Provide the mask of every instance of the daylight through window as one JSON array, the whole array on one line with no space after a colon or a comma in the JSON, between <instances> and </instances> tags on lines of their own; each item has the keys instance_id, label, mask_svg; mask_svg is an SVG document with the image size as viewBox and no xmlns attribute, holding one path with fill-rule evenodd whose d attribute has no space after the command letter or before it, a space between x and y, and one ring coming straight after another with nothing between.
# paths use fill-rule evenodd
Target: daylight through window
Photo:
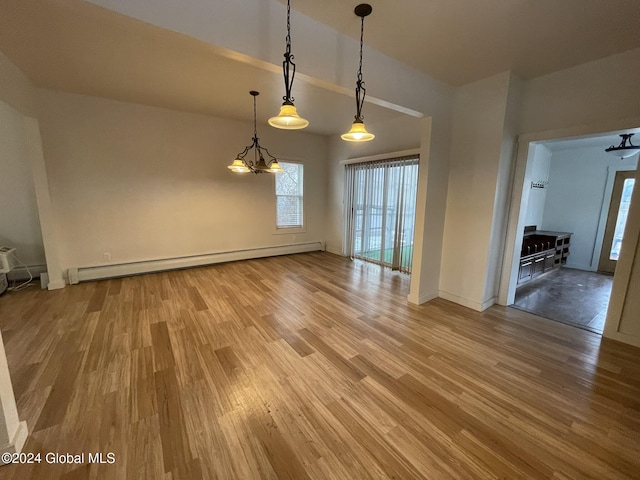
<instances>
[{"instance_id":1,"label":"daylight through window","mask_svg":"<svg viewBox=\"0 0 640 480\"><path fill-rule=\"evenodd\" d=\"M289 163L281 161L279 163L284 172L275 176L276 202L276 227L279 229L303 228L303 165L298 163Z\"/></svg>"}]
</instances>

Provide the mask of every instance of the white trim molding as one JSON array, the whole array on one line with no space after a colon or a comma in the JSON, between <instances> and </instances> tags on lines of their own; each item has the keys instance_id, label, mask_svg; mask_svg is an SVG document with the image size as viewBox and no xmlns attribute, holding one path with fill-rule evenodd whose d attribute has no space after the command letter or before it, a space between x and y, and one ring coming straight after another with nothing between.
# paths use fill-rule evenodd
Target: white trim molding
<instances>
[{"instance_id":1,"label":"white trim molding","mask_svg":"<svg viewBox=\"0 0 640 480\"><path fill-rule=\"evenodd\" d=\"M466 298L443 291L439 291L439 296L444 299L458 304L476 311L481 312L487 309L496 303L496 297L492 297L491 299L483 301L482 303Z\"/></svg>"},{"instance_id":2,"label":"white trim molding","mask_svg":"<svg viewBox=\"0 0 640 480\"><path fill-rule=\"evenodd\" d=\"M202 266L226 262L292 254L319 251L324 251L325 247L324 241L310 242L232 251L213 253L191 256L151 260L119 264L69 268L67 272L68 282L73 285L80 282L119 277Z\"/></svg>"}]
</instances>

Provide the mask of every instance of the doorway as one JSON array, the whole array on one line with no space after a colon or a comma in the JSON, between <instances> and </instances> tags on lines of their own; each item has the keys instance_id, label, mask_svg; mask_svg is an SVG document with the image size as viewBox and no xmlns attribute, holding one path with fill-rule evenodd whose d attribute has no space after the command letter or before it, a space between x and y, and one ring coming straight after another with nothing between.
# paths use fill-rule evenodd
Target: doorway
<instances>
[{"instance_id":1,"label":"doorway","mask_svg":"<svg viewBox=\"0 0 640 480\"><path fill-rule=\"evenodd\" d=\"M621 226L616 237L615 224L624 225L622 220L626 215L633 185L626 181L628 173L624 172L614 195L613 182L619 170L636 170L639 156L622 160L604 152L605 147L614 143L619 132L584 137L530 141L521 150L518 161L520 172L519 181L523 182L522 190L514 189L521 198L512 221L517 221L517 229L510 228L513 244L512 257L506 259L501 288L501 300L507 305L516 305L543 317L570 324L602 334L608 309L613 277L600 271L599 258L618 255L620 250L614 237L621 239ZM518 269L523 242L524 226L537 224L538 230L571 232L571 246L567 264L542 275L525 285L517 285ZM536 164L535 156L539 149L546 151L549 168L545 170ZM610 223L611 248L606 245L608 240L603 240L606 223ZM615 204L615 197L623 199L623 190L627 193L620 205ZM540 185L549 186L546 190L532 187ZM612 198L614 203L611 207L612 214L608 215Z\"/></svg>"}]
</instances>

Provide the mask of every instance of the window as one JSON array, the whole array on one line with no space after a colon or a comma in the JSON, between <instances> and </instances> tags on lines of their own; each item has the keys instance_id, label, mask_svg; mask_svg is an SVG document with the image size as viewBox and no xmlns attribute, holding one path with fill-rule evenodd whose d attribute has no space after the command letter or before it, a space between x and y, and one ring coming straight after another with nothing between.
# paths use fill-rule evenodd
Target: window
<instances>
[{"instance_id":1,"label":"window","mask_svg":"<svg viewBox=\"0 0 640 480\"><path fill-rule=\"evenodd\" d=\"M624 181L621 199L617 216L612 245L609 257L610 260L618 260L619 256L630 206L631 198L634 186L635 180L634 178L626 178Z\"/></svg>"},{"instance_id":2,"label":"window","mask_svg":"<svg viewBox=\"0 0 640 480\"><path fill-rule=\"evenodd\" d=\"M413 255L413 244L419 156L408 156L386 160L351 164L346 165L345 188L345 232L344 246L346 255L386 266L410 274Z\"/></svg>"},{"instance_id":3,"label":"window","mask_svg":"<svg viewBox=\"0 0 640 480\"><path fill-rule=\"evenodd\" d=\"M298 163L279 162L283 172L275 175L275 182L276 204L276 228L279 229L303 228L303 165Z\"/></svg>"}]
</instances>

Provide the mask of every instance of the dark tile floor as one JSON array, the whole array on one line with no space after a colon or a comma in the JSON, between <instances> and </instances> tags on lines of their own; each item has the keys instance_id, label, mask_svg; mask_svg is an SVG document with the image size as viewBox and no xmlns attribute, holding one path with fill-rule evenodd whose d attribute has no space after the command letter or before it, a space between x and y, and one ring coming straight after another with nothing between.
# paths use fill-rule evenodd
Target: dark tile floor
<instances>
[{"instance_id":1,"label":"dark tile floor","mask_svg":"<svg viewBox=\"0 0 640 480\"><path fill-rule=\"evenodd\" d=\"M514 307L518 308L555 321L573 325L586 330L601 334L603 330L611 291L613 276L598 273L560 267L519 287L516 293Z\"/></svg>"}]
</instances>

